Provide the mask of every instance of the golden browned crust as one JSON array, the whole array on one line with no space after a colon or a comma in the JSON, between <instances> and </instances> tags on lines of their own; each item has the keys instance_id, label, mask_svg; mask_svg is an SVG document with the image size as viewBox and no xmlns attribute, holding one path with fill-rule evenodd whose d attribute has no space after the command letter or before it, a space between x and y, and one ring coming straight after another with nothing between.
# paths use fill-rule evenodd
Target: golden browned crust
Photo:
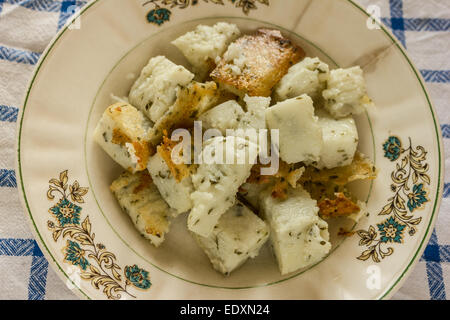
<instances>
[{"instance_id":1,"label":"golden browned crust","mask_svg":"<svg viewBox=\"0 0 450 320\"><path fill-rule=\"evenodd\" d=\"M142 139L146 139L146 135L147 133L145 129L139 126L123 126L124 123L128 123L130 121L139 121L144 120L144 115L134 107L128 104L123 103L119 102L121 103L116 103L108 107L108 108L105 112L106 115L114 121L120 130L127 132L127 139L132 140Z\"/></svg>"},{"instance_id":2,"label":"golden browned crust","mask_svg":"<svg viewBox=\"0 0 450 320\"><path fill-rule=\"evenodd\" d=\"M141 171L146 169L149 158L154 154L154 149L148 141L140 140L142 141L134 141L119 129L115 128L112 135L112 143L117 144L121 146L125 146L127 142L128 143L132 144L135 151L135 155L137 160L136 170ZM132 168L127 168L131 173L133 170Z\"/></svg>"},{"instance_id":3,"label":"golden browned crust","mask_svg":"<svg viewBox=\"0 0 450 320\"><path fill-rule=\"evenodd\" d=\"M334 199L326 199L318 203L319 211L320 216L324 219L327 219L341 217L347 217L351 215L360 211L360 207L349 198L342 193L337 193Z\"/></svg>"},{"instance_id":4,"label":"golden browned crust","mask_svg":"<svg viewBox=\"0 0 450 320\"><path fill-rule=\"evenodd\" d=\"M280 166L278 171L275 175L271 176L265 176L261 175L261 168L268 167L268 165L257 164L252 168L250 177L248 178L247 183L256 184L269 184L273 183L272 192L272 196L273 198L285 200L287 196L289 185L294 188L297 186L297 183L304 171L303 167L297 169L283 161L280 161Z\"/></svg>"},{"instance_id":5,"label":"golden browned crust","mask_svg":"<svg viewBox=\"0 0 450 320\"><path fill-rule=\"evenodd\" d=\"M123 146L127 143L131 143L132 141L129 137L118 128L114 128L111 142L118 145Z\"/></svg>"},{"instance_id":6,"label":"golden browned crust","mask_svg":"<svg viewBox=\"0 0 450 320\"><path fill-rule=\"evenodd\" d=\"M354 236L353 235L357 232L352 231L348 231L342 228L341 227L338 233L339 236L348 237Z\"/></svg>"},{"instance_id":7,"label":"golden browned crust","mask_svg":"<svg viewBox=\"0 0 450 320\"><path fill-rule=\"evenodd\" d=\"M133 177L130 172L126 171L127 172L123 172L116 180L114 180L110 186L110 190L115 194L117 194L120 190L128 185L133 181Z\"/></svg>"},{"instance_id":8,"label":"golden browned crust","mask_svg":"<svg viewBox=\"0 0 450 320\"><path fill-rule=\"evenodd\" d=\"M139 116L139 111L130 105L121 103L116 103L108 108L109 116L115 120L118 125L119 126L113 129L111 143L124 147L127 143L132 144L134 149L137 160L136 170L141 171L146 169L149 158L155 152L153 148L147 140L146 133L142 128L137 127L130 129L131 127L124 129L121 125L121 119L131 118ZM132 167L127 169L132 173ZM128 133L123 132L125 129Z\"/></svg>"},{"instance_id":9,"label":"golden browned crust","mask_svg":"<svg viewBox=\"0 0 450 320\"><path fill-rule=\"evenodd\" d=\"M272 191L272 197L278 199L284 200L287 199L287 195L289 186L290 185L295 188L297 183L296 176L301 175L301 169L294 169L292 165L290 165L283 161L280 161L280 167L278 173L274 175L275 181Z\"/></svg>"},{"instance_id":10,"label":"golden browned crust","mask_svg":"<svg viewBox=\"0 0 450 320\"><path fill-rule=\"evenodd\" d=\"M279 30L260 29L255 35L246 35L236 40L234 43L241 47L245 56L246 64L240 75L233 74L228 64L233 62L228 62L223 59L219 62L215 70L211 73L211 77L216 81L221 84L235 88L240 92L253 96L262 96L266 97L270 96L273 88L288 71L290 67L298 62L305 57L305 52L299 47L293 44L290 40L283 37Z\"/></svg>"},{"instance_id":11,"label":"golden browned crust","mask_svg":"<svg viewBox=\"0 0 450 320\"><path fill-rule=\"evenodd\" d=\"M238 96L235 94L222 88L219 88L219 94L218 101L215 103L218 105L227 102L231 100L235 100L235 101L239 100L239 96Z\"/></svg>"},{"instance_id":12,"label":"golden browned crust","mask_svg":"<svg viewBox=\"0 0 450 320\"><path fill-rule=\"evenodd\" d=\"M167 132L168 131L164 130L164 135L162 144L157 148L158 153L163 159L166 163L170 170L173 176L177 182L181 182L185 178L191 174L190 169L187 164L182 163L180 164L175 164L172 159L172 152L175 147L182 142L175 142L167 137ZM181 153L180 156L184 156Z\"/></svg>"},{"instance_id":13,"label":"golden browned crust","mask_svg":"<svg viewBox=\"0 0 450 320\"><path fill-rule=\"evenodd\" d=\"M219 93L217 86L214 82L203 83L193 82L187 86L183 88L179 91L177 99L174 105L169 110L155 125L150 134L150 139L153 145L158 145L162 138L165 129L169 135L175 130L181 128L192 128L196 119L215 105L219 98Z\"/></svg>"},{"instance_id":14,"label":"golden browned crust","mask_svg":"<svg viewBox=\"0 0 450 320\"><path fill-rule=\"evenodd\" d=\"M151 177L148 171L139 172L135 174L126 171L110 185L110 189L116 197L123 210L129 214L133 207L137 212L137 216L142 220L144 225L142 232L151 235L161 238L169 229L169 221L167 217L170 213L169 207L160 196L156 186L154 185ZM133 220L134 225L138 223Z\"/></svg>"},{"instance_id":15,"label":"golden browned crust","mask_svg":"<svg viewBox=\"0 0 450 320\"><path fill-rule=\"evenodd\" d=\"M336 193L342 192L346 194L348 193L347 189L343 186L339 186L331 182L325 183L318 182L314 183L309 181L302 184L302 185L307 192L311 195L311 198L319 202L323 200L328 198L330 199L334 198Z\"/></svg>"},{"instance_id":16,"label":"golden browned crust","mask_svg":"<svg viewBox=\"0 0 450 320\"><path fill-rule=\"evenodd\" d=\"M207 68L207 75L206 81L210 81L211 79L210 75L212 71L216 68L216 64L214 60L210 58L208 58L206 62Z\"/></svg>"},{"instance_id":17,"label":"golden browned crust","mask_svg":"<svg viewBox=\"0 0 450 320\"><path fill-rule=\"evenodd\" d=\"M161 238L169 231L169 221L166 214L162 211L156 210L154 209L155 205L153 203L149 203L138 209L140 214L140 218L142 219L145 226L145 234L152 235Z\"/></svg>"},{"instance_id":18,"label":"golden browned crust","mask_svg":"<svg viewBox=\"0 0 450 320\"><path fill-rule=\"evenodd\" d=\"M147 167L148 162L150 157L155 153L153 146L147 141L136 141L132 143L132 144L136 152L137 162L138 160L137 167L138 168L142 168L140 169L145 170Z\"/></svg>"},{"instance_id":19,"label":"golden browned crust","mask_svg":"<svg viewBox=\"0 0 450 320\"><path fill-rule=\"evenodd\" d=\"M145 171L140 172L136 175L138 176L139 184L138 186L134 188L133 193L136 194L137 194L149 187L153 184L153 181L148 171L147 170Z\"/></svg>"},{"instance_id":20,"label":"golden browned crust","mask_svg":"<svg viewBox=\"0 0 450 320\"><path fill-rule=\"evenodd\" d=\"M252 167L250 176L249 177L246 182L252 184L267 184L271 182L273 177L274 176L265 176L261 175L261 168L268 167L258 163Z\"/></svg>"},{"instance_id":21,"label":"golden browned crust","mask_svg":"<svg viewBox=\"0 0 450 320\"><path fill-rule=\"evenodd\" d=\"M319 170L313 167L308 167L303 175L301 179L301 183L309 182L318 183L325 183L323 184L332 183L341 186L345 185L353 181L360 180L374 180L377 176L377 171L372 161L359 152L357 152L352 163L347 166L331 169Z\"/></svg>"}]
</instances>

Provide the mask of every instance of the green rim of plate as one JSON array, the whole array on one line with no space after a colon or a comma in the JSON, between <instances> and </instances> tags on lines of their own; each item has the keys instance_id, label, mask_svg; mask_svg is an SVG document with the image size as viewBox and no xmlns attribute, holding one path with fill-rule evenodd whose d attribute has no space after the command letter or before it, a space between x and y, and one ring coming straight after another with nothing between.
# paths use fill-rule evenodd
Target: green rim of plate
<instances>
[{"instance_id":1,"label":"green rim of plate","mask_svg":"<svg viewBox=\"0 0 450 320\"><path fill-rule=\"evenodd\" d=\"M43 239L36 224L30 209L24 186L24 180L21 163L21 146L22 130L25 112L31 91L35 80L41 68L43 63L58 41L67 30L73 21L82 15L101 0L94 0L77 13L54 38L43 54L40 58L36 68L28 86L22 109L19 116L20 120L18 124L17 153L17 159L16 163L19 174L19 178L20 186L19 190L22 194L21 200L22 200L26 209L34 231L41 246L45 248L44 253L50 262L55 264L67 280L71 281L74 286L83 297L90 299L89 295L76 285L68 276L52 254ZM380 295L379 299L383 299L390 295L397 286L405 277L415 263L419 254L424 250L424 243L429 238L432 225L434 224L436 211L439 207L442 194L442 167L441 136L434 109L422 79L402 46L398 41L384 25L380 24L382 30L397 47L400 51L410 66L421 86L426 97L434 123L439 157L438 176L437 190L432 213L424 236L419 246L410 262L400 276L395 280L393 284L385 293ZM346 0L367 17L371 17L363 8L352 0Z\"/></svg>"},{"instance_id":2,"label":"green rim of plate","mask_svg":"<svg viewBox=\"0 0 450 320\"><path fill-rule=\"evenodd\" d=\"M425 234L419 246L410 262L393 284L385 293L380 296L380 300L390 296L394 292L392 292L411 270L410 269L417 261L417 257L422 254L425 248L424 245L431 235L430 230L434 224L436 216L436 210L440 207L440 203L442 198L442 175L443 167L441 147L442 143L442 137L440 128L437 121L435 111L428 93L425 87L423 78L418 72L405 50L404 48L391 32L387 29L383 23L380 23L380 26L384 32L396 46L400 51L410 66L420 84L425 95L433 118L437 140L438 154L439 163L438 168L438 180L433 209ZM352 0L346 0L368 17L372 17L363 8Z\"/></svg>"}]
</instances>

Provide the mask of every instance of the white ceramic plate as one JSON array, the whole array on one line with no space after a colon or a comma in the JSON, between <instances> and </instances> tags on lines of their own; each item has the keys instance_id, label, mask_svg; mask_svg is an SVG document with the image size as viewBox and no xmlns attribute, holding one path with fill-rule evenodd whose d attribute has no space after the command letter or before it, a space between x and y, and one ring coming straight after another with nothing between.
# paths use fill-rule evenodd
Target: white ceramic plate
<instances>
[{"instance_id":1,"label":"white ceramic plate","mask_svg":"<svg viewBox=\"0 0 450 320\"><path fill-rule=\"evenodd\" d=\"M80 296L93 299L118 298L137 299L379 299L391 296L404 280L422 253L432 230L441 199L443 166L440 133L435 114L421 77L402 48L385 28L372 30L367 27L368 14L350 0L309 0L207 0L190 1L98 0L87 5L72 24L81 28L64 28L42 56L32 80L19 118L17 171L24 207L43 252L57 272ZM108 187L121 171L92 140L92 131L101 114L111 102L110 93L125 97L140 70L151 56L163 54L180 63L186 62L169 41L200 24L211 24L217 21L234 22L245 32L264 26L278 28L304 48L310 56L318 56L334 67L347 67L359 64L365 71L369 93L378 107L357 119L361 137L360 150L372 158L381 172L374 184L356 186L362 197L366 197L371 215L361 220L354 230L359 232L339 243L326 259L312 268L282 277L268 248L229 277L223 277L212 269L207 259L188 235L182 218L175 223L163 246L156 250L136 232L127 216L121 212Z\"/></svg>"}]
</instances>

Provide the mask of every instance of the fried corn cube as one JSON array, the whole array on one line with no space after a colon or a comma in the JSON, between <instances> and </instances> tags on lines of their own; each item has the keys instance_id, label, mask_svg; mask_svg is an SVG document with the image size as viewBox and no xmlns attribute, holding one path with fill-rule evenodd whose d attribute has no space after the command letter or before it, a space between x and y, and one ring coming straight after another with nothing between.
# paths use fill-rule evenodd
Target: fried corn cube
<instances>
[{"instance_id":1,"label":"fried corn cube","mask_svg":"<svg viewBox=\"0 0 450 320\"><path fill-rule=\"evenodd\" d=\"M327 89L322 92L323 97L325 100L325 107L332 116L336 118L340 118L363 113L366 109L372 107L373 103L367 94L366 85L362 69L358 66L347 69L337 69L331 71L327 84Z\"/></svg>"},{"instance_id":2,"label":"fried corn cube","mask_svg":"<svg viewBox=\"0 0 450 320\"><path fill-rule=\"evenodd\" d=\"M246 111L240 121L239 128L246 129L250 128L257 129L266 129L266 120L265 113L269 106L270 106L271 98L267 97L251 97L247 95L244 97L244 101L246 104Z\"/></svg>"},{"instance_id":3,"label":"fried corn cube","mask_svg":"<svg viewBox=\"0 0 450 320\"><path fill-rule=\"evenodd\" d=\"M323 145L323 137L322 130L314 113L313 101L307 94L302 96L281 102L266 110L266 119L269 130L279 130L279 146L281 159L290 164L306 161L319 161Z\"/></svg>"},{"instance_id":4,"label":"fried corn cube","mask_svg":"<svg viewBox=\"0 0 450 320\"><path fill-rule=\"evenodd\" d=\"M316 99L320 97L322 92L326 87L329 76L329 66L323 62L318 57L314 58L306 57L305 59L291 67L286 75L283 77L275 88L274 95L276 101L281 101L299 96L303 94L308 94L311 98Z\"/></svg>"},{"instance_id":5,"label":"fried corn cube","mask_svg":"<svg viewBox=\"0 0 450 320\"><path fill-rule=\"evenodd\" d=\"M216 58L220 57L226 50L230 43L240 36L240 31L236 25L223 22L219 22L213 26L198 25L195 30L189 32L173 41L172 44L176 46L184 55L194 68L194 70L202 79L206 76L214 69Z\"/></svg>"},{"instance_id":6,"label":"fried corn cube","mask_svg":"<svg viewBox=\"0 0 450 320\"><path fill-rule=\"evenodd\" d=\"M148 160L153 151L149 140L148 133L151 128L151 124L141 112L131 105L123 103L116 103L108 108L104 113L97 126L94 132L94 139L104 150L108 155L125 169L133 173L146 169Z\"/></svg>"},{"instance_id":7,"label":"fried corn cube","mask_svg":"<svg viewBox=\"0 0 450 320\"><path fill-rule=\"evenodd\" d=\"M230 100L212 109L201 116L198 120L201 121L204 129L217 129L224 135L228 135L227 130L250 129L266 129L265 111L269 107L271 99L264 97L250 97L246 95L244 101L246 104L246 111L234 100Z\"/></svg>"},{"instance_id":8,"label":"fried corn cube","mask_svg":"<svg viewBox=\"0 0 450 320\"><path fill-rule=\"evenodd\" d=\"M192 177L195 191L191 196L193 203L193 207L188 218L188 228L193 232L204 237L209 237L220 218L227 210L235 204L236 200L236 195L241 185L245 183L249 176L258 154L258 149L257 145L240 137L229 136L227 137L219 137L211 139L205 142L201 156L204 162L198 166L197 172Z\"/></svg>"},{"instance_id":9,"label":"fried corn cube","mask_svg":"<svg viewBox=\"0 0 450 320\"><path fill-rule=\"evenodd\" d=\"M175 104L171 107L169 109L164 116L157 121L149 133L151 143L156 147L161 141L165 130L170 135L175 130L181 128L192 128L195 120L196 120L203 114L214 107L220 96L217 86L214 82L201 83L193 82L186 87L179 90Z\"/></svg>"},{"instance_id":10,"label":"fried corn cube","mask_svg":"<svg viewBox=\"0 0 450 320\"><path fill-rule=\"evenodd\" d=\"M294 189L289 187L287 199L283 200L273 198L269 189L261 194L261 201L262 213L265 220L270 226L270 239L275 255L277 259L280 272L284 275L315 264L320 261L328 254L331 249L331 244L329 240L328 224L318 216L319 209L316 201L311 199L310 195L301 187Z\"/></svg>"},{"instance_id":11,"label":"fried corn cube","mask_svg":"<svg viewBox=\"0 0 450 320\"><path fill-rule=\"evenodd\" d=\"M194 191L191 177L189 176L183 177L179 182L172 173L168 165L162 156L158 147L158 152L149 159L148 168L154 182L163 198L168 204L175 211L177 215L187 212L192 208L192 202L190 196L193 191Z\"/></svg>"},{"instance_id":12,"label":"fried corn cube","mask_svg":"<svg viewBox=\"0 0 450 320\"><path fill-rule=\"evenodd\" d=\"M231 129L232 130L237 129L241 120L245 113L240 105L234 100L230 100L210 110L201 116L198 120L203 122L202 123L204 130L212 129L216 129L220 131L223 135L226 135L226 131Z\"/></svg>"},{"instance_id":13,"label":"fried corn cube","mask_svg":"<svg viewBox=\"0 0 450 320\"><path fill-rule=\"evenodd\" d=\"M344 117L346 118L335 119L321 109L317 114L319 118L319 124L322 129L323 140L324 142L319 162L312 165L320 169L326 168L329 169L351 165L358 146L359 141L359 137L355 121L352 116Z\"/></svg>"},{"instance_id":14,"label":"fried corn cube","mask_svg":"<svg viewBox=\"0 0 450 320\"><path fill-rule=\"evenodd\" d=\"M223 57L218 63L216 69L211 73L211 77L223 87L242 97L246 94L250 96L259 96L266 97L271 96L272 90L275 86L288 71L290 67L300 61L305 55L304 51L299 47L293 44L290 40L283 37L280 31L276 30L263 29L259 29L255 35L246 35L238 39L229 46Z\"/></svg>"},{"instance_id":15,"label":"fried corn cube","mask_svg":"<svg viewBox=\"0 0 450 320\"><path fill-rule=\"evenodd\" d=\"M239 202L222 215L218 223L209 237L202 237L193 233L194 238L198 244L203 250L210 260L214 268L218 271L224 274L229 274L242 265L250 258L254 258L258 255L261 248L266 242L269 236L269 229L266 223L245 206Z\"/></svg>"},{"instance_id":16,"label":"fried corn cube","mask_svg":"<svg viewBox=\"0 0 450 320\"><path fill-rule=\"evenodd\" d=\"M174 103L176 99L177 92L180 88L189 84L193 79L195 75L182 66L177 65L163 56L158 56L151 59L142 71L140 76L133 86L130 92L129 99L130 103L138 108L148 116L153 122L157 122L167 111Z\"/></svg>"},{"instance_id":17,"label":"fried corn cube","mask_svg":"<svg viewBox=\"0 0 450 320\"><path fill-rule=\"evenodd\" d=\"M116 197L123 211L127 213L138 231L156 247L160 246L164 242L165 234L169 231L170 223L170 217L173 213L161 196L148 173L144 171L136 174L132 174L128 172L123 173L120 177L113 182L110 188L113 193Z\"/></svg>"}]
</instances>

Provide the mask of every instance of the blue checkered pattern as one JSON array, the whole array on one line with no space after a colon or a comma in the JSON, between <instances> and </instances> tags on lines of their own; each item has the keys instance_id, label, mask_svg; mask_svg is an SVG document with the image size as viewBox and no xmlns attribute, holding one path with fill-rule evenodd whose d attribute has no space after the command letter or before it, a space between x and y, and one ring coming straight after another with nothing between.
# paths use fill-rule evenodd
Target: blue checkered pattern
<instances>
[{"instance_id":1,"label":"blue checkered pattern","mask_svg":"<svg viewBox=\"0 0 450 320\"><path fill-rule=\"evenodd\" d=\"M35 240L31 239L0 239L0 255L18 257L31 256L32 260L30 268L30 275L28 283L28 300L42 300L45 296L46 283L48 270L48 264Z\"/></svg>"},{"instance_id":2,"label":"blue checkered pattern","mask_svg":"<svg viewBox=\"0 0 450 320\"><path fill-rule=\"evenodd\" d=\"M379 0L374 1L385 9L385 16L382 20L393 32L407 50L409 41L420 35L426 36L433 33L435 39L449 39L450 31L450 2L445 0L435 16L431 13L426 17L418 17L405 16L405 10L414 4L420 14L421 0ZM54 34L62 27L71 14L68 9L75 5L81 7L86 1L46 0L0 0L0 80L2 75L2 61L16 66L19 71L23 68L24 72L31 73L27 66L36 65L42 50L38 52L35 48L17 47L2 42L2 16L7 14L5 9L8 4L8 10L16 6L29 10L29 14L47 13L56 16L54 30ZM427 282L428 292L413 293L404 291L418 291L416 287L409 285L413 281L409 279L401 291L403 297L411 296L423 299L443 300L447 298L445 276L450 273L450 266L445 273L445 268L449 267L450 249L447 224L440 226L438 221L437 230L441 227L447 239L444 243L440 241L438 231L434 230L429 244L419 264L424 264L423 275L413 273L412 277L416 277ZM27 290L26 299L35 300L49 298L49 280L54 278L53 271L48 269L48 263L30 234L27 239L4 237L5 230L0 228L0 263L4 257L24 258L31 257L28 269L29 275L26 286ZM419 67L424 78L431 88L433 99L437 100L436 106L443 122L442 129L445 144L450 138L450 118L445 111L448 103L448 97L441 97L442 91L450 91L450 65L444 65L449 61L442 61L443 69L430 67L426 62L420 61ZM0 102L0 126L14 130L13 124L17 121L18 109L21 97ZM9 192L17 188L16 178L13 169L13 158L8 166L0 162L0 194ZM0 275L0 285L2 289L0 297L25 297L14 292L5 295L6 283L1 283L2 279ZM56 280L51 290L67 291L64 284ZM450 199L450 178L445 185L444 197ZM445 218L448 213L445 208L447 199L444 199L444 204L440 214ZM369 0L358 0L364 7L374 2ZM445 52L440 52L440 47L436 46L435 51L448 59ZM1 215L8 215L8 210L2 210ZM24 281L25 277L21 276L14 280ZM0 98L2 87L2 82L0 81ZM0 264L0 274L4 270ZM15 101L16 105L12 105L11 101ZM431 56L430 60L438 58Z\"/></svg>"},{"instance_id":3,"label":"blue checkered pattern","mask_svg":"<svg viewBox=\"0 0 450 320\"><path fill-rule=\"evenodd\" d=\"M445 283L443 278L443 274L442 263L448 263L450 255L450 246L439 245L437 235L435 230L431 237L428 245L423 255L421 261L426 261L426 269L430 293L431 298L434 300L446 300Z\"/></svg>"},{"instance_id":4,"label":"blue checkered pattern","mask_svg":"<svg viewBox=\"0 0 450 320\"><path fill-rule=\"evenodd\" d=\"M63 26L73 13L74 6L80 8L88 1L44 0L0 0L0 98L5 83L3 74L7 74L2 68L4 62L10 64L8 71L12 69L31 75L32 68L38 61L43 49L53 35ZM9 258L17 263L17 270L28 270L28 275L18 274L16 279L4 279L0 276L0 285L3 289L0 293L0 299L7 298L37 300L43 300L49 296L48 288L50 280L52 289L56 291L64 291L63 297L76 298L54 274L53 270L49 270L48 263L30 232L22 232L28 238L18 238L4 237L7 230L0 227L0 274L11 274L15 275L13 265L2 265L3 261ZM3 39L3 31L10 15L12 22L15 17L14 13L15 7L21 7L21 14L37 15L44 18L51 29L48 34L48 38L39 51L32 47L28 48L26 44L21 47L11 44L11 39ZM20 96L0 101L0 129L5 130L10 130L13 137L23 92ZM10 168L14 167L13 158L5 163L0 162L0 193L7 193L17 188L16 173ZM1 208L2 219L9 213L7 208ZM11 285L10 281L27 281L21 285ZM20 219L19 223L26 223L25 219ZM9 287L12 292L5 292ZM23 21L26 25L30 21ZM59 298L55 294L52 298ZM0 148L4 147L0 144Z\"/></svg>"},{"instance_id":5,"label":"blue checkered pattern","mask_svg":"<svg viewBox=\"0 0 450 320\"><path fill-rule=\"evenodd\" d=\"M383 18L382 20L393 32L406 49L408 49L408 34L417 33L441 33L444 38L450 31L450 19L436 18L431 17L423 18L413 18L404 16L404 7L414 1L400 0L389 0L389 4L390 18ZM449 264L450 246L440 243L438 237L438 233L435 229L431 237L428 245L421 259L420 263L425 263L425 267L428 284L430 300L446 300L446 285L444 277L443 265ZM450 70L434 70L424 69L420 71L426 82L431 83L447 84L447 86L442 88L444 90L449 90L450 76ZM450 138L450 124L443 124L441 127L444 140ZM449 199L450 195L450 183L445 183L444 192L444 197ZM447 2L446 13L450 17L450 3ZM441 210L440 214L445 216L448 212ZM439 114L439 108L444 107L440 105L436 105ZM447 226L443 226L445 231ZM444 199L444 203L448 200Z\"/></svg>"}]
</instances>

